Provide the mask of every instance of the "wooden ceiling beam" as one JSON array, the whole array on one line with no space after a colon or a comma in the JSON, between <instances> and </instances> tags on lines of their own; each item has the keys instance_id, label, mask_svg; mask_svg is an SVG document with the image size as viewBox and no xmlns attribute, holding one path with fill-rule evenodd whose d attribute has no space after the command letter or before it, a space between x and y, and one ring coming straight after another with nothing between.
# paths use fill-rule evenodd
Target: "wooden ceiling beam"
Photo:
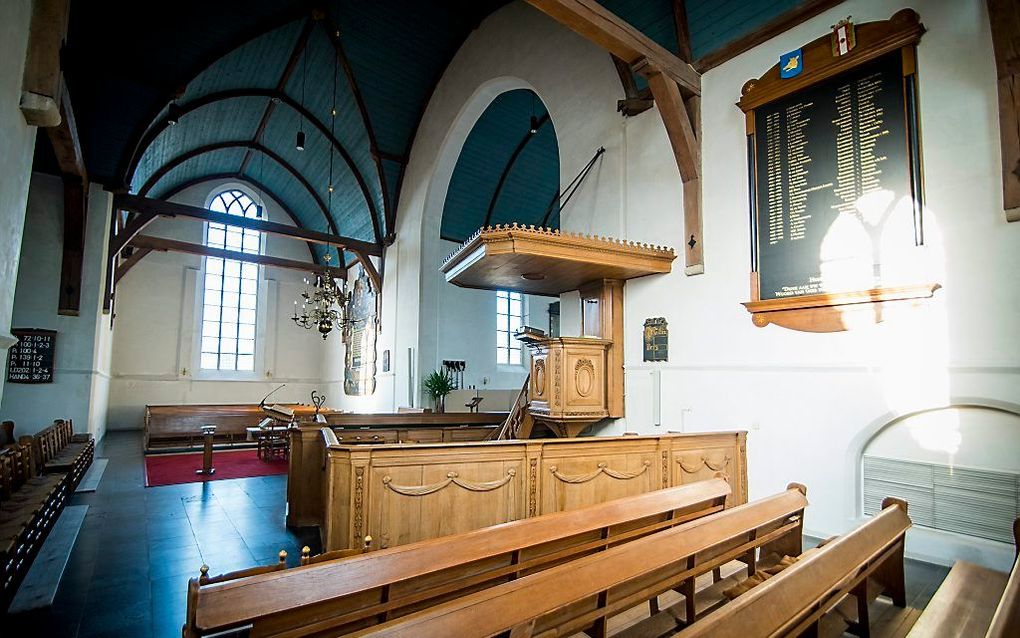
<instances>
[{"instance_id":1,"label":"wooden ceiling beam","mask_svg":"<svg viewBox=\"0 0 1020 638\"><path fill-rule=\"evenodd\" d=\"M267 195L273 199L287 215L296 227L303 228L304 226L294 213L284 204L282 199L271 189L261 182L247 175L243 175L232 172L222 172L202 176L188 180L176 185L165 193L161 199L168 200L177 194L195 185L211 181L232 179L243 181L248 183L260 192L263 196ZM312 262L318 263L318 257L311 242L306 242Z\"/></svg>"},{"instance_id":2,"label":"wooden ceiling beam","mask_svg":"<svg viewBox=\"0 0 1020 638\"><path fill-rule=\"evenodd\" d=\"M128 194L115 194L113 204L113 211L124 210L150 216L183 217L249 229L270 234L298 239L320 244L362 252L369 255L382 256L382 246L373 243L342 236L329 234L270 221L240 217L224 213L214 212L204 208L142 197Z\"/></svg>"},{"instance_id":3,"label":"wooden ceiling beam","mask_svg":"<svg viewBox=\"0 0 1020 638\"><path fill-rule=\"evenodd\" d=\"M382 290L383 280L382 275L372 262L370 257L362 253L354 251L357 256L356 263L360 263L369 277L377 293Z\"/></svg>"},{"instance_id":4,"label":"wooden ceiling beam","mask_svg":"<svg viewBox=\"0 0 1020 638\"><path fill-rule=\"evenodd\" d=\"M305 272L326 269L336 278L342 279L346 277L346 270L338 267L323 267L312 263L259 254L254 254L237 251L222 249L165 238L142 235L137 235L127 245L136 249L132 257L140 252L148 253L152 251L175 252L224 259ZM133 262L125 261L120 266L126 266L123 275L118 267L117 281L139 260Z\"/></svg>"},{"instance_id":5,"label":"wooden ceiling beam","mask_svg":"<svg viewBox=\"0 0 1020 638\"><path fill-rule=\"evenodd\" d=\"M70 98L63 76L61 75L59 105L60 123L54 126L47 127L46 131L58 163L61 173L65 176L76 176L84 182L88 181L87 173L75 117Z\"/></svg>"},{"instance_id":6,"label":"wooden ceiling beam","mask_svg":"<svg viewBox=\"0 0 1020 638\"><path fill-rule=\"evenodd\" d=\"M653 74L648 76L649 85L658 107L674 154L683 184L684 217L685 275L695 275L704 273L703 231L701 182L700 121L700 96L693 96L686 104L675 82L663 74ZM688 104L696 111L688 110Z\"/></svg>"},{"instance_id":7,"label":"wooden ceiling beam","mask_svg":"<svg viewBox=\"0 0 1020 638\"><path fill-rule=\"evenodd\" d=\"M593 0L526 0L531 4L570 29L602 47L647 78L651 93L658 108L682 179L684 192L685 252L686 274L692 275L704 273L701 200L700 101L692 99L686 103L682 90L696 98L700 96L700 74L687 63L660 46L635 28ZM686 13L682 5L674 5L679 50L689 49L689 35L686 29ZM690 113L688 105L692 105L696 112Z\"/></svg>"},{"instance_id":8,"label":"wooden ceiling beam","mask_svg":"<svg viewBox=\"0 0 1020 638\"><path fill-rule=\"evenodd\" d=\"M642 59L646 60L688 92L697 95L701 92L700 74L688 64L646 36L637 29L593 0L526 0L533 6L575 32L598 45L629 64L634 65Z\"/></svg>"},{"instance_id":9,"label":"wooden ceiling beam","mask_svg":"<svg viewBox=\"0 0 1020 638\"><path fill-rule=\"evenodd\" d=\"M33 0L30 29L22 80L20 108L27 123L32 126L45 127L57 126L61 120L60 94L62 81L60 57L67 31L69 12L69 0Z\"/></svg>"}]
</instances>

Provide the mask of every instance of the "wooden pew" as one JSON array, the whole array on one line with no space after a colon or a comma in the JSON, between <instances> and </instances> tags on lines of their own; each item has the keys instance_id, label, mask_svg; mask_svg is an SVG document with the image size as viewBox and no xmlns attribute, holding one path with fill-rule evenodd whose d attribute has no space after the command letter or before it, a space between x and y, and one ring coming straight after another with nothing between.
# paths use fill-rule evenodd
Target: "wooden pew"
<instances>
[{"instance_id":1,"label":"wooden pew","mask_svg":"<svg viewBox=\"0 0 1020 638\"><path fill-rule=\"evenodd\" d=\"M51 474L68 474L71 492L75 489L93 461L95 442L89 434L74 434L72 420L57 419L51 425L33 435L21 437L20 444L32 446L37 464L37 472Z\"/></svg>"},{"instance_id":2,"label":"wooden pew","mask_svg":"<svg viewBox=\"0 0 1020 638\"><path fill-rule=\"evenodd\" d=\"M303 566L278 573L206 587L191 583L185 638L251 625L256 635L340 635L530 574L585 555L596 553L722 510L731 487L723 480L717 478L684 486L646 493L585 508L519 520L458 535L427 540L344 559Z\"/></svg>"},{"instance_id":3,"label":"wooden pew","mask_svg":"<svg viewBox=\"0 0 1020 638\"><path fill-rule=\"evenodd\" d=\"M2 576L0 583L0 612L7 609L24 577L62 510L70 492L69 474L38 475L36 469L41 463L33 457L33 447L29 445L14 445L0 452L0 569Z\"/></svg>"},{"instance_id":4,"label":"wooden pew","mask_svg":"<svg viewBox=\"0 0 1020 638\"><path fill-rule=\"evenodd\" d=\"M247 441L247 428L256 426L266 415L258 404L195 404L191 405L147 405L145 409L143 438L145 451L162 447L192 447L202 445L201 426L206 425L217 425L216 442L221 443L242 443ZM297 404L279 404L284 407L293 410L297 419L311 420L315 413L315 407ZM324 409L327 414L333 411Z\"/></svg>"},{"instance_id":5,"label":"wooden pew","mask_svg":"<svg viewBox=\"0 0 1020 638\"><path fill-rule=\"evenodd\" d=\"M599 638L607 634L607 619L667 591L680 588L691 601L695 578L735 559L749 558L748 572L754 572L756 548L764 554L800 555L803 515L807 502L802 486L793 486L783 493L713 514L564 564L446 602L405 617L351 634L358 636L414 636L418 638L493 636L509 630L514 638L533 636L568 636L580 631Z\"/></svg>"},{"instance_id":6,"label":"wooden pew","mask_svg":"<svg viewBox=\"0 0 1020 638\"><path fill-rule=\"evenodd\" d=\"M849 533L839 537L805 556L790 567L735 599L720 610L678 633L678 638L716 637L753 638L758 637L816 635L823 616L851 594L855 598L858 620L849 630L860 636L870 636L868 602L873 597L886 592L899 608L906 605L903 566L905 532L911 525L905 501L887 497L880 513Z\"/></svg>"},{"instance_id":7,"label":"wooden pew","mask_svg":"<svg viewBox=\"0 0 1020 638\"><path fill-rule=\"evenodd\" d=\"M914 638L933 636L957 637L984 636L988 638L1000 638L1020 636L1020 517L1014 521L1013 530L1018 554L1009 575L964 561L957 561L907 636Z\"/></svg>"}]
</instances>

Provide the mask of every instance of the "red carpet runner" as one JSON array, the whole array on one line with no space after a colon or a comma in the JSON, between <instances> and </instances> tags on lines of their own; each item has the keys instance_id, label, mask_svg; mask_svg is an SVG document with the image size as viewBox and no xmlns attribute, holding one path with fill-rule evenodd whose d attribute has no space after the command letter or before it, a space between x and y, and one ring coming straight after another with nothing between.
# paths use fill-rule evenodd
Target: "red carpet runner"
<instances>
[{"instance_id":1,"label":"red carpet runner","mask_svg":"<svg viewBox=\"0 0 1020 638\"><path fill-rule=\"evenodd\" d=\"M287 474L288 463L284 460L263 461L258 458L256 450L213 452L213 466L216 471L212 476L196 474L194 470L201 469L203 456L201 452L182 454L150 455L145 457L146 486L150 487L197 482Z\"/></svg>"}]
</instances>

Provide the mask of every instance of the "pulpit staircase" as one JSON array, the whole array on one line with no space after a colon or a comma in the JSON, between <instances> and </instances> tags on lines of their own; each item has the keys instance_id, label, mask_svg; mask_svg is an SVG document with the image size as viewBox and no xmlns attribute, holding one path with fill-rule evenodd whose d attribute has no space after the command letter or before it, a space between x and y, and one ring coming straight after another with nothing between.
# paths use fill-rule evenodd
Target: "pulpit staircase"
<instances>
[{"instance_id":1,"label":"pulpit staircase","mask_svg":"<svg viewBox=\"0 0 1020 638\"><path fill-rule=\"evenodd\" d=\"M529 411L530 403L529 393L530 375L525 378L523 386L506 419L500 428L496 430L490 440L530 439L534 423Z\"/></svg>"}]
</instances>

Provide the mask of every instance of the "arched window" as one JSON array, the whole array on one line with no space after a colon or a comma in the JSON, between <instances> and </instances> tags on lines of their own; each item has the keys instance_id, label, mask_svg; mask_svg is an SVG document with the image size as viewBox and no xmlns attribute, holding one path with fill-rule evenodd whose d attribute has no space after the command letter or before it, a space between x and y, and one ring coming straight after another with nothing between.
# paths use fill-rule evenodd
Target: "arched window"
<instances>
[{"instance_id":1,"label":"arched window","mask_svg":"<svg viewBox=\"0 0 1020 638\"><path fill-rule=\"evenodd\" d=\"M232 371L255 371L255 345L259 268L257 264L206 256L202 320L201 369ZM208 223L206 241L208 247L252 254L261 254L261 232L217 223ZM262 211L255 201L241 190L229 189L215 195L209 205L209 210L254 219L261 219Z\"/></svg>"}]
</instances>

